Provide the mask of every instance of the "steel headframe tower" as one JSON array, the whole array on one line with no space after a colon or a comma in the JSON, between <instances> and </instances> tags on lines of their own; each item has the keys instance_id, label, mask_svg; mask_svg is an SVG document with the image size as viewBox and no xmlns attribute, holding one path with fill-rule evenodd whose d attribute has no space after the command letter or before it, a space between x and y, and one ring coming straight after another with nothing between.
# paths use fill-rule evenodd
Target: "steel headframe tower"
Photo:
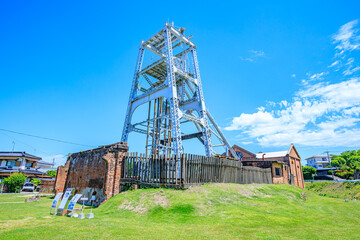
<instances>
[{"instance_id":1,"label":"steel headframe tower","mask_svg":"<svg viewBox=\"0 0 360 240\"><path fill-rule=\"evenodd\" d=\"M122 141L127 142L129 133L133 131L146 134L146 154L178 154L183 153L183 146L182 141L189 139L196 138L204 145L206 155L211 156L215 155L214 148L223 146L228 154L229 150L233 156L237 157L206 107L203 94L195 44L191 41L191 37L185 37L184 32L185 28L175 28L173 24L165 23L164 28L148 40L141 42L138 55L124 126L122 136ZM136 123L131 123L133 114L138 106L148 103L147 119ZM151 63L143 69L142 67L145 49L150 51L158 60L151 58ZM197 131L185 134L181 130L181 126L187 122L193 123ZM212 137L217 137L219 144L212 146Z\"/></svg>"}]
</instances>

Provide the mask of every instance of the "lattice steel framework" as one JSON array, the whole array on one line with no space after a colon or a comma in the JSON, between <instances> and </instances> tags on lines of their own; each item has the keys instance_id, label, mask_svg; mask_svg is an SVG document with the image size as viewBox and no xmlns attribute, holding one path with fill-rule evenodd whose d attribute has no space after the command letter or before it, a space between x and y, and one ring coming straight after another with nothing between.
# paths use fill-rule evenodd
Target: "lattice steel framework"
<instances>
[{"instance_id":1,"label":"lattice steel framework","mask_svg":"<svg viewBox=\"0 0 360 240\"><path fill-rule=\"evenodd\" d=\"M148 40L141 42L138 55L124 126L122 136L122 141L127 142L129 133L133 131L146 134L146 154L178 154L183 153L182 141L189 139L196 138L204 145L206 156L215 156L214 147L224 147L226 153L231 152L233 156L237 156L231 148L228 142L208 110L205 105L195 44L191 41L191 37L186 37L184 33L185 28L175 28L173 24L165 23L164 28ZM142 121L134 123L131 122L133 114L138 106L148 103L148 117ZM145 51L149 51L159 60L152 60L148 66L142 68ZM182 124L190 122L193 123L198 131L196 132L185 133L181 131ZM218 145L212 145L212 138L217 138Z\"/></svg>"}]
</instances>

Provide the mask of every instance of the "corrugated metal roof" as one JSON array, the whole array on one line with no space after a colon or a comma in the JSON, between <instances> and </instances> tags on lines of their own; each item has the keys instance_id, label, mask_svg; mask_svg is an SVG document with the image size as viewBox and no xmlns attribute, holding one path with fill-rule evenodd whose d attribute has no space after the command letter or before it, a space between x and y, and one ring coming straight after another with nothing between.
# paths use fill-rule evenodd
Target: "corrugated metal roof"
<instances>
[{"instance_id":1,"label":"corrugated metal roof","mask_svg":"<svg viewBox=\"0 0 360 240\"><path fill-rule=\"evenodd\" d=\"M256 158L261 159L263 158L263 154L265 159L268 158L284 157L288 154L288 151L280 151L276 152L272 152L264 153L260 153L256 154Z\"/></svg>"},{"instance_id":2,"label":"corrugated metal roof","mask_svg":"<svg viewBox=\"0 0 360 240\"><path fill-rule=\"evenodd\" d=\"M38 157L34 155L29 154L25 152L0 152L0 157L26 157L40 160L43 158L39 157Z\"/></svg>"}]
</instances>

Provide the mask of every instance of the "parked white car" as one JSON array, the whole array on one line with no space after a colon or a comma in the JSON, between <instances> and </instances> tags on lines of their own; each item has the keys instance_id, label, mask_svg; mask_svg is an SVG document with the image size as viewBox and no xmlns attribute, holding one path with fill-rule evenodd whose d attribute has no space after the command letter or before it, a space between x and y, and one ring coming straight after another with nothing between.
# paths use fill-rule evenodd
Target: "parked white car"
<instances>
[{"instance_id":1,"label":"parked white car","mask_svg":"<svg viewBox=\"0 0 360 240\"><path fill-rule=\"evenodd\" d=\"M22 191L26 191L33 192L35 188L34 184L32 183L25 183L23 186Z\"/></svg>"}]
</instances>

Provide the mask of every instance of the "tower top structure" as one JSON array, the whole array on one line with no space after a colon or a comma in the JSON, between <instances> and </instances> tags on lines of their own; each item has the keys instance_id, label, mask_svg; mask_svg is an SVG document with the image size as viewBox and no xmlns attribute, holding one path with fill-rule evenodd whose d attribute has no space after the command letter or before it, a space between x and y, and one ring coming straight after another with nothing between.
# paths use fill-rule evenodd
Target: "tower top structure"
<instances>
[{"instance_id":1,"label":"tower top structure","mask_svg":"<svg viewBox=\"0 0 360 240\"><path fill-rule=\"evenodd\" d=\"M146 138L145 148L146 154L179 154L184 152L183 141L196 138L203 144L207 156L215 155L215 148L224 147L226 153L230 152L233 156L237 156L233 151L225 137L206 107L202 88L201 79L196 50L196 46L190 38L185 35L185 28L176 28L173 24L165 23L163 28L149 39L141 42L135 69L122 136L122 141L127 143L129 132L135 132L145 134ZM146 104L148 105L146 112L142 119L134 122L133 115L137 108ZM149 56L147 65L143 67L145 51Z\"/></svg>"}]
</instances>

